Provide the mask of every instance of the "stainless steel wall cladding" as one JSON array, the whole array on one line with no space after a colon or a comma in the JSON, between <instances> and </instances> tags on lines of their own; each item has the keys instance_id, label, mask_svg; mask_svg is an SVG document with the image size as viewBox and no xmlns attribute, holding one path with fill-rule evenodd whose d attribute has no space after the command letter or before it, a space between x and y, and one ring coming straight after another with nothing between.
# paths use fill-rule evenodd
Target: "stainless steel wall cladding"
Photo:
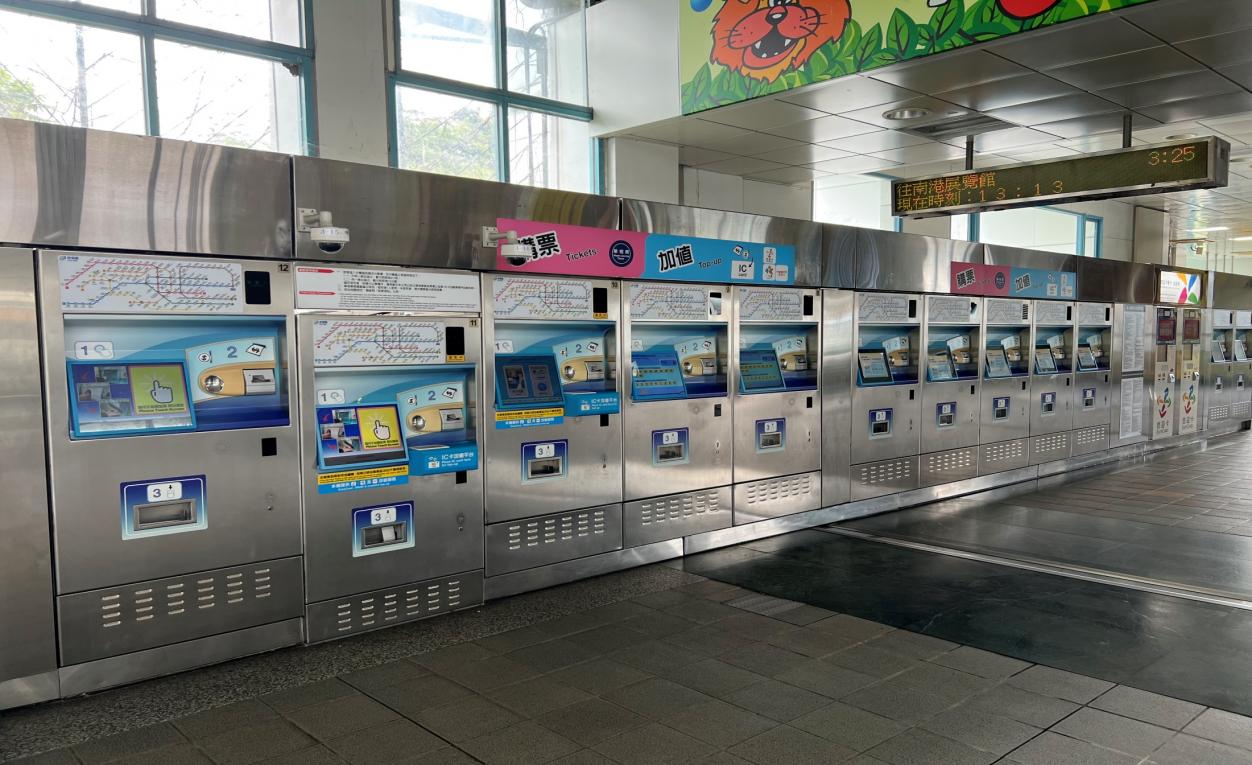
<instances>
[{"instance_id":1,"label":"stainless steel wall cladding","mask_svg":"<svg viewBox=\"0 0 1252 765\"><path fill-rule=\"evenodd\" d=\"M1155 301L1155 268L1147 264L1080 257L1076 258L1078 299L1084 301L1130 303L1150 303Z\"/></svg>"},{"instance_id":2,"label":"stainless steel wall cladding","mask_svg":"<svg viewBox=\"0 0 1252 765\"><path fill-rule=\"evenodd\" d=\"M851 288L856 287L857 257L861 228L827 224L822 226L823 232L823 246L821 270L822 285L826 287Z\"/></svg>"},{"instance_id":3,"label":"stainless steel wall cladding","mask_svg":"<svg viewBox=\"0 0 1252 765\"><path fill-rule=\"evenodd\" d=\"M22 121L0 120L0 200L0 241L47 245L289 259L292 252L290 158L283 155Z\"/></svg>"},{"instance_id":4,"label":"stainless steel wall cladding","mask_svg":"<svg viewBox=\"0 0 1252 765\"><path fill-rule=\"evenodd\" d=\"M481 247L481 227L494 226L500 217L615 229L619 219L619 201L613 198L466 179L321 159L295 157L294 162L294 207L332 212L334 226L349 228L351 240L338 252L327 254L306 234L296 234L296 258L414 266L495 269L495 250Z\"/></svg>"},{"instance_id":5,"label":"stainless steel wall cladding","mask_svg":"<svg viewBox=\"0 0 1252 765\"><path fill-rule=\"evenodd\" d=\"M857 235L856 273L854 287L869 290L948 293L950 286L950 266L951 262L982 263L984 245L917 235L866 229L860 229ZM828 254L826 263L840 269L845 256ZM837 269L829 278L841 278Z\"/></svg>"},{"instance_id":6,"label":"stainless steel wall cladding","mask_svg":"<svg viewBox=\"0 0 1252 765\"><path fill-rule=\"evenodd\" d=\"M820 262L822 246L822 225L811 221L688 207L635 200L623 199L621 211L621 228L625 230L761 243L792 245L796 248L795 286L818 286L820 278Z\"/></svg>"},{"instance_id":7,"label":"stainless steel wall cladding","mask_svg":"<svg viewBox=\"0 0 1252 765\"><path fill-rule=\"evenodd\" d=\"M1212 273L1211 288L1208 295L1208 305L1222 309L1252 309L1252 276L1224 273Z\"/></svg>"}]
</instances>

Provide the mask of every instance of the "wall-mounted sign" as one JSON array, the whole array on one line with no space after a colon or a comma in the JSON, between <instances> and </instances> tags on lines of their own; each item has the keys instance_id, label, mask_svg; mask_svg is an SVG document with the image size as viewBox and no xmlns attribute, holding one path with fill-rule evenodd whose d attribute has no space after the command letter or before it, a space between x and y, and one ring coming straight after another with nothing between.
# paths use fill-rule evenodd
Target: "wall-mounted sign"
<instances>
[{"instance_id":1,"label":"wall-mounted sign","mask_svg":"<svg viewBox=\"0 0 1252 765\"><path fill-rule=\"evenodd\" d=\"M517 231L519 242L528 248L527 256L506 257L497 254L496 270L510 272L573 275L586 277L635 278L679 281L787 285L795 282L795 250L793 246L633 232L499 218L496 225L500 231Z\"/></svg>"},{"instance_id":2,"label":"wall-mounted sign","mask_svg":"<svg viewBox=\"0 0 1252 765\"><path fill-rule=\"evenodd\" d=\"M1201 305L1202 299L1202 274L1162 270L1158 272L1159 276L1158 302L1167 304L1184 305Z\"/></svg>"},{"instance_id":3,"label":"wall-mounted sign","mask_svg":"<svg viewBox=\"0 0 1252 765\"><path fill-rule=\"evenodd\" d=\"M1066 159L1019 164L918 179L899 180L892 183L892 215L916 218L1098 199L1113 198L1227 186L1230 147L1227 142L1210 137L1147 147L1114 150Z\"/></svg>"},{"instance_id":4,"label":"wall-mounted sign","mask_svg":"<svg viewBox=\"0 0 1252 765\"><path fill-rule=\"evenodd\" d=\"M950 263L950 291L954 294L996 297L1007 297L1070 300L1076 299L1076 273L1041 269L962 263Z\"/></svg>"}]
</instances>

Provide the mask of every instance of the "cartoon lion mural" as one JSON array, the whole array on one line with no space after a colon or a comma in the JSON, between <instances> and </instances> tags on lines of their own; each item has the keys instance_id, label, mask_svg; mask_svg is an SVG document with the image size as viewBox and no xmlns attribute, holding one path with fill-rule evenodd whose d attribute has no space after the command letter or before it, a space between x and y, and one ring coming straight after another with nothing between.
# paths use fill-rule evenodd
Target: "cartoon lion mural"
<instances>
[{"instance_id":1,"label":"cartoon lion mural","mask_svg":"<svg viewBox=\"0 0 1252 765\"><path fill-rule=\"evenodd\" d=\"M805 64L816 50L826 43L841 38L851 14L850 0L727 0L716 15L712 31L713 43L710 60L750 77L772 82L785 72L796 69Z\"/></svg>"}]
</instances>

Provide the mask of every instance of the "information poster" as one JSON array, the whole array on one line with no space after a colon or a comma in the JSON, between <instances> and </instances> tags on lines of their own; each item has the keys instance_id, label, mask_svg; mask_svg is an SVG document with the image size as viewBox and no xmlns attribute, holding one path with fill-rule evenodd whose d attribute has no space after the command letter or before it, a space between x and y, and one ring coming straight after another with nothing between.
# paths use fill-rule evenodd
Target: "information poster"
<instances>
[{"instance_id":1,"label":"information poster","mask_svg":"<svg viewBox=\"0 0 1252 765\"><path fill-rule=\"evenodd\" d=\"M1142 378L1131 378L1122 380L1121 389L1120 420L1119 438L1125 439L1142 433L1142 418L1144 382Z\"/></svg>"},{"instance_id":2,"label":"information poster","mask_svg":"<svg viewBox=\"0 0 1252 765\"><path fill-rule=\"evenodd\" d=\"M420 312L432 311L466 313L480 313L481 297L478 276L466 273L354 268L336 268L321 266L298 266L296 270L296 307L304 309L345 310L355 309Z\"/></svg>"},{"instance_id":3,"label":"information poster","mask_svg":"<svg viewBox=\"0 0 1252 765\"><path fill-rule=\"evenodd\" d=\"M1142 372L1144 368L1145 334L1147 310L1146 306L1140 305L1127 305L1124 310L1124 318L1122 324L1122 346L1123 350L1122 359L1122 372Z\"/></svg>"}]
</instances>

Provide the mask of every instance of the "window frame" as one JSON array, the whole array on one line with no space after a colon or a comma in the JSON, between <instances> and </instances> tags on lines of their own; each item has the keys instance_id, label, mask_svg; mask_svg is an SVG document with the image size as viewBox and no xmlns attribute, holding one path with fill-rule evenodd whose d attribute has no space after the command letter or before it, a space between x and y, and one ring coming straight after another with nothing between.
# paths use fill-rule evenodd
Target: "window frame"
<instances>
[{"instance_id":1,"label":"window frame","mask_svg":"<svg viewBox=\"0 0 1252 765\"><path fill-rule=\"evenodd\" d=\"M497 86L489 87L403 69L400 0L390 0L390 41L391 63L387 76L387 109L389 162L392 167L399 167L398 88L402 87L470 99L488 104L494 108L496 116L497 168L497 182L511 183L509 123L508 119L510 107L589 123L595 114L591 107L510 91L508 87L508 34L505 0L493 0L495 17L494 64ZM599 139L593 137L588 148L591 171L588 178L589 193L599 193L602 185L602 148Z\"/></svg>"},{"instance_id":2,"label":"window frame","mask_svg":"<svg viewBox=\"0 0 1252 765\"><path fill-rule=\"evenodd\" d=\"M301 81L301 111L305 155L317 156L316 86L314 66L312 0L299 0L301 46L262 40L179 23L158 17L156 13L156 0L140 0L141 12L137 14L74 3L49 0L0 0L0 9L65 22L137 35L140 41L145 112L145 131L148 136L161 137L159 103L156 80L155 41L159 40L261 59L296 69Z\"/></svg>"},{"instance_id":3,"label":"window frame","mask_svg":"<svg viewBox=\"0 0 1252 765\"><path fill-rule=\"evenodd\" d=\"M1103 245L1103 227L1104 217L1045 205L1026 209L1037 209L1066 214L1075 217L1075 255L1079 257L1089 257L1098 258L1102 257ZM981 242L981 213L971 213L970 242ZM1095 253L1086 253L1086 227L1089 222L1096 226Z\"/></svg>"}]
</instances>

